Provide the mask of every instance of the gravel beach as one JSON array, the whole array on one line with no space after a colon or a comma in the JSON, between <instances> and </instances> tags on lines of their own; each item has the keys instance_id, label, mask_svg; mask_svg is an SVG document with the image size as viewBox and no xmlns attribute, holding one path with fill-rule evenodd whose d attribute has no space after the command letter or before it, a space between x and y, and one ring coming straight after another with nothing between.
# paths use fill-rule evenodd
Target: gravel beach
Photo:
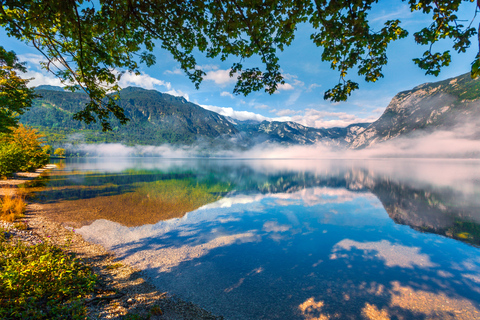
<instances>
[{"instance_id":1,"label":"gravel beach","mask_svg":"<svg viewBox=\"0 0 480 320\"><path fill-rule=\"evenodd\" d=\"M14 228L14 224L0 221L0 227L8 231L7 238L12 241L21 241L29 245L45 242L50 242L74 253L98 275L98 283L93 294L85 299L88 310L88 319L223 319L223 317L213 315L202 308L161 291L148 283L141 271L118 262L113 254L107 251L101 246L87 242L72 228L60 224L47 218L43 213L42 205L34 202L28 202L25 217L20 219L28 225L28 230L19 230ZM10 195L15 196L20 190L18 186L36 178L55 167L55 165L47 165L46 167L33 173L17 173L12 179L0 180L0 195Z\"/></svg>"}]
</instances>

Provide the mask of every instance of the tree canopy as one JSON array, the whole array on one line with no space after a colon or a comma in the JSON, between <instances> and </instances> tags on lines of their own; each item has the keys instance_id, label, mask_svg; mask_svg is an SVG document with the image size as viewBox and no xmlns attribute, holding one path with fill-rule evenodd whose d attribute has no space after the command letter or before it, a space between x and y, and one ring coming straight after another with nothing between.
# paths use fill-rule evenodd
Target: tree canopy
<instances>
[{"instance_id":1,"label":"tree canopy","mask_svg":"<svg viewBox=\"0 0 480 320\"><path fill-rule=\"evenodd\" d=\"M27 87L28 80L21 78L16 72L25 72L26 70L25 66L19 62L14 52L5 50L4 48L0 46L0 133L7 133L11 132L13 128L17 126L18 122L18 116L22 114L30 107L35 96L34 91Z\"/></svg>"},{"instance_id":2,"label":"tree canopy","mask_svg":"<svg viewBox=\"0 0 480 320\"><path fill-rule=\"evenodd\" d=\"M111 113L124 123L128 120L109 92L119 90L118 81L124 72L139 72L139 64L144 63L149 66L155 63L154 49L157 45L169 51L198 89L205 73L195 62L198 55L225 60L232 57L236 59L229 74L237 79L233 93L246 95L254 91L264 90L271 94L284 82L277 53L292 44L298 24L307 23L313 27L311 38L315 45L322 48L321 59L330 63L331 67L339 72L339 84L325 92L325 100L344 101L359 85L347 77L352 68L368 82L374 82L383 77L382 69L387 63L386 49L391 42L406 37L408 33L399 20L386 20L380 30L373 30L368 15L379 0L210 0L167 1L153 0L136 1L130 0L0 0L0 25L12 36L31 44L43 54L46 60L44 67L55 74L73 90L83 89L90 97L90 103L73 117L89 123L98 119L105 129L111 129L108 120ZM462 2L473 2L473 0L405 0L412 11L419 11L431 17L431 23L414 34L415 43L429 46L422 57L413 61L428 74L438 75L442 67L449 65L451 58L449 51L435 52L432 46L439 40L449 38L452 42L452 49L465 53L477 31L472 25L476 12L472 12L472 19L464 25L456 15ZM247 59L255 56L260 57L262 65L254 67L244 66ZM480 54L472 63L472 77L479 76Z\"/></svg>"}]
</instances>

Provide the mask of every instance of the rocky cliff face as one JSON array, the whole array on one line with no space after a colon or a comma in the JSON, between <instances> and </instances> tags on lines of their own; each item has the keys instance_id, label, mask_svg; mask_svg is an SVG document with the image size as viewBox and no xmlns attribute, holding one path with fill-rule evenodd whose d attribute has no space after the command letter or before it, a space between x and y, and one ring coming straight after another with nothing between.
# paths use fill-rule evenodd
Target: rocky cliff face
<instances>
[{"instance_id":1,"label":"rocky cliff face","mask_svg":"<svg viewBox=\"0 0 480 320\"><path fill-rule=\"evenodd\" d=\"M480 125L480 79L472 80L468 73L458 77L434 83L428 83L418 86L411 90L398 93L392 100L381 117L353 139L349 146L354 149L365 148L375 144L402 136L407 136L417 132L430 133L436 130L454 130L460 126L464 126L468 123L474 127ZM480 138L480 131L471 132L471 138Z\"/></svg>"}]
</instances>

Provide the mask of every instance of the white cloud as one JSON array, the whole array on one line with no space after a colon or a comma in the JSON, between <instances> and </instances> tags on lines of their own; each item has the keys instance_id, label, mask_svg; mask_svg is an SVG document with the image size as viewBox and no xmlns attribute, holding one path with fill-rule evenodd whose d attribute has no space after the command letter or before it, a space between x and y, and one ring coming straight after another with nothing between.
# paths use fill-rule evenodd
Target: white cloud
<instances>
[{"instance_id":1,"label":"white cloud","mask_svg":"<svg viewBox=\"0 0 480 320\"><path fill-rule=\"evenodd\" d=\"M233 110L233 108L229 108L220 107L209 105L199 105L205 109L221 114L221 115L242 121L247 120L254 120L262 122L260 121L270 120L270 118L268 118L259 114L247 111L239 111Z\"/></svg>"},{"instance_id":2,"label":"white cloud","mask_svg":"<svg viewBox=\"0 0 480 320\"><path fill-rule=\"evenodd\" d=\"M220 96L225 97L229 97L233 99L234 99L234 95L226 91L222 91L224 92L221 92Z\"/></svg>"},{"instance_id":3,"label":"white cloud","mask_svg":"<svg viewBox=\"0 0 480 320\"><path fill-rule=\"evenodd\" d=\"M296 101L297 101L300 96L302 91L300 90L298 90L296 91L290 95L289 99L284 103L288 106L294 105Z\"/></svg>"},{"instance_id":4,"label":"white cloud","mask_svg":"<svg viewBox=\"0 0 480 320\"><path fill-rule=\"evenodd\" d=\"M120 87L136 86L141 87L145 89L155 89L156 86L161 86L165 87L169 90L171 90L171 86L170 82L168 82L154 78L146 74L137 75L133 73L126 73L122 75L122 76L119 82Z\"/></svg>"},{"instance_id":5,"label":"white cloud","mask_svg":"<svg viewBox=\"0 0 480 320\"><path fill-rule=\"evenodd\" d=\"M294 110L288 109L285 109L277 111L275 109L276 113L275 114L279 116L287 116L298 113L299 112Z\"/></svg>"},{"instance_id":6,"label":"white cloud","mask_svg":"<svg viewBox=\"0 0 480 320\"><path fill-rule=\"evenodd\" d=\"M372 109L371 113L380 114L382 114L385 110L385 108L377 108L373 110Z\"/></svg>"},{"instance_id":7,"label":"white cloud","mask_svg":"<svg viewBox=\"0 0 480 320\"><path fill-rule=\"evenodd\" d=\"M295 79L293 83L294 86L297 87L302 87L304 86L304 82L303 82L299 80Z\"/></svg>"},{"instance_id":8,"label":"white cloud","mask_svg":"<svg viewBox=\"0 0 480 320\"><path fill-rule=\"evenodd\" d=\"M283 73L284 79L293 81L293 86L297 87L301 86L302 87L304 86L304 82L298 80L298 76L286 73Z\"/></svg>"},{"instance_id":9,"label":"white cloud","mask_svg":"<svg viewBox=\"0 0 480 320\"><path fill-rule=\"evenodd\" d=\"M209 81L213 81L217 84L223 86L232 83L236 81L236 77L230 77L230 70L223 70L219 69L221 70L216 70L208 71L204 77L204 80Z\"/></svg>"},{"instance_id":10,"label":"white cloud","mask_svg":"<svg viewBox=\"0 0 480 320\"><path fill-rule=\"evenodd\" d=\"M180 90L171 89L171 90L166 91L165 93L175 96L179 96L184 97L188 102L189 100L189 95Z\"/></svg>"},{"instance_id":11,"label":"white cloud","mask_svg":"<svg viewBox=\"0 0 480 320\"><path fill-rule=\"evenodd\" d=\"M182 75L183 73L183 72L180 68L176 68L172 70L167 70L163 73L165 74L176 75Z\"/></svg>"},{"instance_id":12,"label":"white cloud","mask_svg":"<svg viewBox=\"0 0 480 320\"><path fill-rule=\"evenodd\" d=\"M167 91L159 90L168 94L176 96L181 96L188 100L189 100L189 95L186 93L180 90L173 89L170 82L169 82L152 77L147 74L143 74L137 75L133 73L124 73L119 81L119 85L123 88L130 86L134 86L139 87L150 90L155 89L160 89L157 87L163 87L167 89Z\"/></svg>"},{"instance_id":13,"label":"white cloud","mask_svg":"<svg viewBox=\"0 0 480 320\"><path fill-rule=\"evenodd\" d=\"M395 11L386 13L385 11L380 12L377 16L377 14L373 14L370 22L374 22L379 21L384 22L388 20L392 20L397 18L401 18L402 20L412 15L412 13L408 5L404 4L398 5Z\"/></svg>"},{"instance_id":14,"label":"white cloud","mask_svg":"<svg viewBox=\"0 0 480 320\"><path fill-rule=\"evenodd\" d=\"M31 87L35 87L41 85L46 85L59 86L63 87L64 85L60 80L60 79L56 77L52 74L50 74L45 71L43 72L33 71L29 69L26 74L22 74L22 78L29 79L29 78L33 79L29 81L28 86Z\"/></svg>"},{"instance_id":15,"label":"white cloud","mask_svg":"<svg viewBox=\"0 0 480 320\"><path fill-rule=\"evenodd\" d=\"M294 88L291 84L287 83L283 83L285 84L280 84L277 86L277 90L282 91L284 91L293 90Z\"/></svg>"},{"instance_id":16,"label":"white cloud","mask_svg":"<svg viewBox=\"0 0 480 320\"><path fill-rule=\"evenodd\" d=\"M279 110L273 109L269 111L279 117L268 117L255 113L247 111L237 111L230 107L227 108L210 105L199 105L204 108L218 113L224 116L243 121L245 120L268 121L291 121L310 127L320 128L345 127L353 123L372 122L379 118L375 116L370 116L363 118L344 112L335 112L321 111L313 109L307 109L303 111L288 109ZM269 107L260 105L254 108L262 109Z\"/></svg>"},{"instance_id":17,"label":"white cloud","mask_svg":"<svg viewBox=\"0 0 480 320\"><path fill-rule=\"evenodd\" d=\"M379 117L373 116L369 116L365 118L361 118L355 115L344 112L333 112L323 111L312 109L306 109L303 115L296 115L291 117L291 121L299 123L306 126L318 128L343 127L347 126L354 123L369 122L375 121Z\"/></svg>"},{"instance_id":18,"label":"white cloud","mask_svg":"<svg viewBox=\"0 0 480 320\"><path fill-rule=\"evenodd\" d=\"M312 83L314 84L310 84L306 91L307 92L312 92L313 90L313 89L321 87L321 85L316 83Z\"/></svg>"},{"instance_id":19,"label":"white cloud","mask_svg":"<svg viewBox=\"0 0 480 320\"><path fill-rule=\"evenodd\" d=\"M28 54L24 54L18 55L18 57L19 61L24 62L30 63L33 64L28 66L30 67L34 67L38 69L40 69L40 62L46 62L46 60L44 56L36 54L26 53Z\"/></svg>"},{"instance_id":20,"label":"white cloud","mask_svg":"<svg viewBox=\"0 0 480 320\"><path fill-rule=\"evenodd\" d=\"M27 62L27 72L21 74L21 77L25 79L31 79L28 84L29 87L35 87L41 85L64 86L60 79L51 73L41 67L40 62L45 61L45 59L42 55L34 54L28 54L18 55L19 61L23 62Z\"/></svg>"},{"instance_id":21,"label":"white cloud","mask_svg":"<svg viewBox=\"0 0 480 320\"><path fill-rule=\"evenodd\" d=\"M200 69L204 71L214 70L218 70L219 68L219 66L218 65L210 64L206 64L204 65L198 65L196 69Z\"/></svg>"}]
</instances>

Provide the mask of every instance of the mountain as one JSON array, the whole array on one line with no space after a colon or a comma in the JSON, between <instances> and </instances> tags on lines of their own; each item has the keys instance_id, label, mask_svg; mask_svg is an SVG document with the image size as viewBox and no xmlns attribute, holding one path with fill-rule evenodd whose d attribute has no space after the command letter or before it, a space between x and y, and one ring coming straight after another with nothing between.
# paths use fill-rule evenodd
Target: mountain
<instances>
[{"instance_id":1,"label":"mountain","mask_svg":"<svg viewBox=\"0 0 480 320\"><path fill-rule=\"evenodd\" d=\"M410 90L398 93L391 101L380 118L374 122L365 130L357 135L350 144L350 148L357 149L369 147L375 144L402 136L402 137L429 133L440 130L453 131L460 127L468 126L474 129L469 132L467 138L480 139L479 127L480 123L480 79L472 80L469 73L457 77L438 82L422 84Z\"/></svg>"},{"instance_id":2,"label":"mountain","mask_svg":"<svg viewBox=\"0 0 480 320\"><path fill-rule=\"evenodd\" d=\"M111 118L112 132L102 133L100 124L85 124L72 119L73 114L81 110L88 101L88 96L83 93L62 92L50 89L46 90L37 88L36 93L42 96L34 101L33 107L20 117L20 122L26 124L38 127L47 133L47 137L72 134L81 132L86 142L124 142L128 144L147 144L158 145L163 143L182 144L190 144L197 141L199 137L213 140L227 138L235 135L239 131L224 117L187 101L182 97L177 97L151 90L129 87L121 91L119 105L124 108L125 114L130 120L124 127L115 119Z\"/></svg>"},{"instance_id":3,"label":"mountain","mask_svg":"<svg viewBox=\"0 0 480 320\"><path fill-rule=\"evenodd\" d=\"M62 92L66 91L61 87L59 86L45 85L42 85L35 87L35 90L43 90L58 91Z\"/></svg>"},{"instance_id":4,"label":"mountain","mask_svg":"<svg viewBox=\"0 0 480 320\"><path fill-rule=\"evenodd\" d=\"M180 145L189 145L201 142L207 149L216 148L248 148L258 143L273 143L287 145L310 145L319 142L335 146L345 146L360 132L370 124L361 123L342 128L316 129L308 127L292 122L262 121L241 121L230 119L189 102L181 97L177 97L155 91L132 87L125 88L120 93L119 105L124 108L125 114L130 120L127 124L122 126L117 119L111 119L113 131L105 133L101 132L101 126L97 124L86 124L73 120L72 115L81 110L88 101L88 97L85 93L64 91L61 87L41 86L35 90L42 97L35 99L33 107L20 117L21 123L37 127L47 135L47 143L56 145L68 142L78 143L121 142L127 144L160 145L166 143Z\"/></svg>"},{"instance_id":5,"label":"mountain","mask_svg":"<svg viewBox=\"0 0 480 320\"><path fill-rule=\"evenodd\" d=\"M363 123L353 124L343 128L313 128L304 126L294 122L264 121L260 123L245 122L238 122L237 125L238 130L245 133L248 137L257 143L276 143L288 145L310 145L319 142L329 145L343 146L350 142L359 132L361 132L371 124L369 123Z\"/></svg>"}]
</instances>

